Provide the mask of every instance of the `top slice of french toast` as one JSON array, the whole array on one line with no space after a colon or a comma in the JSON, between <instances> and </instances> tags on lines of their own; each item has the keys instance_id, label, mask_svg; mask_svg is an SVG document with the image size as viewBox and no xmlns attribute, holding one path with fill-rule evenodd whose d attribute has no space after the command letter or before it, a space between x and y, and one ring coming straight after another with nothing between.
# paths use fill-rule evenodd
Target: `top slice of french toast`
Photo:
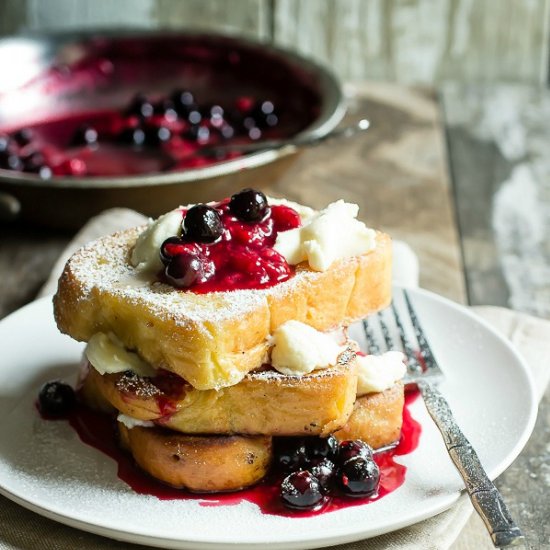
<instances>
[{"instance_id":1,"label":"top slice of french toast","mask_svg":"<svg viewBox=\"0 0 550 550\"><path fill-rule=\"evenodd\" d=\"M295 274L287 280L267 288L201 293L177 289L134 267L131 262L132 250L145 227L137 227L98 240L82 248L70 258L59 281L58 290L54 298L55 318L61 331L80 341L88 341L96 332L114 333L125 347L135 351L150 364L176 373L198 389L214 389L236 384L249 372L268 360L268 338L275 329L289 320L298 320L323 332L346 325L386 306L391 298L391 240L385 233L376 232L374 249L364 254L334 261L326 271L313 271L305 261L296 266Z\"/></svg>"}]
</instances>

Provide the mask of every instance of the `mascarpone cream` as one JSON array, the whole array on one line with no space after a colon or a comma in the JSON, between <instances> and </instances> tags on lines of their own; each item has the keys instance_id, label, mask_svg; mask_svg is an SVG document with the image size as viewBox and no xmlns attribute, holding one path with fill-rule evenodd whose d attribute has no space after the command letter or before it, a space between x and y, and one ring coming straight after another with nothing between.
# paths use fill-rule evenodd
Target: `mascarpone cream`
<instances>
[{"instance_id":1,"label":"mascarpone cream","mask_svg":"<svg viewBox=\"0 0 550 550\"><path fill-rule=\"evenodd\" d=\"M154 376L156 371L137 354L126 349L120 341L114 334L96 333L90 339L84 351L85 355L92 366L101 374L110 374L131 371L140 376Z\"/></svg>"},{"instance_id":2,"label":"mascarpone cream","mask_svg":"<svg viewBox=\"0 0 550 550\"><path fill-rule=\"evenodd\" d=\"M358 355L356 359L358 366L358 385L357 394L358 396L374 392L381 392L389 388L399 380L403 378L406 372L405 358L404 354L398 351L389 351L381 355Z\"/></svg>"},{"instance_id":3,"label":"mascarpone cream","mask_svg":"<svg viewBox=\"0 0 550 550\"><path fill-rule=\"evenodd\" d=\"M293 376L301 376L317 369L322 369L336 364L339 354L345 349L336 343L333 337L318 331L308 325L292 320L286 322L275 330L272 336L271 342L273 346L271 353L271 362L274 369L283 374Z\"/></svg>"},{"instance_id":4,"label":"mascarpone cream","mask_svg":"<svg viewBox=\"0 0 550 550\"><path fill-rule=\"evenodd\" d=\"M140 234L132 251L131 258L131 262L134 267L144 271L159 271L162 267L159 251L162 244L167 238L176 236L181 234L182 220L182 213L180 209L176 209L165 214L154 220L150 220L147 228Z\"/></svg>"},{"instance_id":5,"label":"mascarpone cream","mask_svg":"<svg viewBox=\"0 0 550 550\"><path fill-rule=\"evenodd\" d=\"M135 427L154 427L154 423L151 421L143 421L127 415L120 413L117 418L118 422L121 422L126 428L131 429Z\"/></svg>"},{"instance_id":6,"label":"mascarpone cream","mask_svg":"<svg viewBox=\"0 0 550 550\"><path fill-rule=\"evenodd\" d=\"M274 247L276 251L283 255L290 265L296 265L306 260L314 271L326 271L334 261L338 259L364 254L375 247L375 231L365 226L365 224L356 219L359 210L358 205L347 203L341 200L329 205L323 210L310 216L300 227L279 233Z\"/></svg>"}]
</instances>

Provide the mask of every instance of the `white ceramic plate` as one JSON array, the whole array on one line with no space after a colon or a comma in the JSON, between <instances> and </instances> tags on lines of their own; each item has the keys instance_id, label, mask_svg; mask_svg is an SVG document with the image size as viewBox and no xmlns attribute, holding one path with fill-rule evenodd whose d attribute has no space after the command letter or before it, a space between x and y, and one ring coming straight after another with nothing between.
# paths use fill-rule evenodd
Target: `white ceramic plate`
<instances>
[{"instance_id":1,"label":"white ceramic plate","mask_svg":"<svg viewBox=\"0 0 550 550\"><path fill-rule=\"evenodd\" d=\"M287 518L261 514L256 506L246 502L232 506L203 507L193 500L161 501L151 496L138 495L117 478L115 461L82 443L66 422L43 421L35 411L34 402L41 384L53 378L73 379L83 346L58 333L52 315L50 299L42 299L22 309L0 322L0 491L10 499L42 515L80 529L126 541L173 548L308 548L330 545L375 536L418 522L450 507L459 497L463 483L451 464L438 432L429 418L421 400L415 402L410 411L424 427L419 446L413 453L396 459L408 467L406 481L399 489L376 502L307 518ZM532 382L523 362L512 348L488 326L464 308L427 292L414 290L412 294L414 304L447 377L440 387L453 409L457 420L475 447L491 478L495 478L512 462L527 441L536 417L536 405Z\"/></svg>"}]
</instances>

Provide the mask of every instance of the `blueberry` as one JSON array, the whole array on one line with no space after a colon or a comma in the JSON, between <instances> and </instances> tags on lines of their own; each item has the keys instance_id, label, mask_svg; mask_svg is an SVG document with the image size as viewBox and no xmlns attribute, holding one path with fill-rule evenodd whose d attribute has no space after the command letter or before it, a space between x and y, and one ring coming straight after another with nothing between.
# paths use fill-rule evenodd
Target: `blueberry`
<instances>
[{"instance_id":1,"label":"blueberry","mask_svg":"<svg viewBox=\"0 0 550 550\"><path fill-rule=\"evenodd\" d=\"M219 132L224 139L230 139L234 136L235 132L234 128L230 125L226 123L223 123L219 129Z\"/></svg>"},{"instance_id":2,"label":"blueberry","mask_svg":"<svg viewBox=\"0 0 550 550\"><path fill-rule=\"evenodd\" d=\"M262 220L265 216L268 210L268 205L266 196L260 191L248 188L246 188L231 197L229 207L231 213L241 220L247 222L253 222Z\"/></svg>"},{"instance_id":3,"label":"blueberry","mask_svg":"<svg viewBox=\"0 0 550 550\"><path fill-rule=\"evenodd\" d=\"M247 130L249 130L253 129L257 127L256 119L250 116L244 118L242 123L244 128Z\"/></svg>"},{"instance_id":4,"label":"blueberry","mask_svg":"<svg viewBox=\"0 0 550 550\"><path fill-rule=\"evenodd\" d=\"M224 116L224 109L219 105L214 105L207 107L204 111L205 118L208 119L208 123L215 128L219 128L225 123Z\"/></svg>"},{"instance_id":5,"label":"blueberry","mask_svg":"<svg viewBox=\"0 0 550 550\"><path fill-rule=\"evenodd\" d=\"M152 116L154 112L154 108L153 105L144 94L138 93L132 99L125 112L126 116L138 116L141 118L148 118Z\"/></svg>"},{"instance_id":6,"label":"blueberry","mask_svg":"<svg viewBox=\"0 0 550 550\"><path fill-rule=\"evenodd\" d=\"M197 125L191 125L187 131L185 137L190 140L202 144L206 143L210 137L210 131L207 126Z\"/></svg>"},{"instance_id":7,"label":"blueberry","mask_svg":"<svg viewBox=\"0 0 550 550\"><path fill-rule=\"evenodd\" d=\"M292 438L279 438L277 439L275 456L277 464L282 471L295 471L308 466L309 462L308 450L306 445L302 439L290 437Z\"/></svg>"},{"instance_id":8,"label":"blueberry","mask_svg":"<svg viewBox=\"0 0 550 550\"><path fill-rule=\"evenodd\" d=\"M23 163L21 158L16 154L8 154L10 155L0 156L0 168L11 170L15 170L19 171L23 170Z\"/></svg>"},{"instance_id":9,"label":"blueberry","mask_svg":"<svg viewBox=\"0 0 550 550\"><path fill-rule=\"evenodd\" d=\"M192 253L184 252L173 257L165 268L165 274L169 282L174 286L180 288L187 288L201 280L204 274L203 265L198 255Z\"/></svg>"},{"instance_id":10,"label":"blueberry","mask_svg":"<svg viewBox=\"0 0 550 550\"><path fill-rule=\"evenodd\" d=\"M39 410L45 415L57 417L64 416L72 410L76 403L76 397L72 387L59 381L47 382L41 389L38 398Z\"/></svg>"},{"instance_id":11,"label":"blueberry","mask_svg":"<svg viewBox=\"0 0 550 550\"><path fill-rule=\"evenodd\" d=\"M75 146L90 145L95 145L98 141L98 133L96 129L88 125L84 125L79 128L75 133L71 141L71 145Z\"/></svg>"},{"instance_id":12,"label":"blueberry","mask_svg":"<svg viewBox=\"0 0 550 550\"><path fill-rule=\"evenodd\" d=\"M342 465L349 460L356 457L368 458L372 458L373 452L371 447L361 440L347 440L340 443L338 451L338 461L340 465Z\"/></svg>"},{"instance_id":13,"label":"blueberry","mask_svg":"<svg viewBox=\"0 0 550 550\"><path fill-rule=\"evenodd\" d=\"M128 144L136 146L143 146L146 140L146 135L143 129L139 128L126 128L119 134L118 139L121 143Z\"/></svg>"},{"instance_id":14,"label":"blueberry","mask_svg":"<svg viewBox=\"0 0 550 550\"><path fill-rule=\"evenodd\" d=\"M338 454L339 444L337 439L331 434L328 438L312 438L308 446L309 448L309 455L313 458L320 458L322 459L327 458L334 462Z\"/></svg>"},{"instance_id":15,"label":"blueberry","mask_svg":"<svg viewBox=\"0 0 550 550\"><path fill-rule=\"evenodd\" d=\"M257 140L261 138L262 136L262 132L259 128L255 127L249 129L248 134L249 138L253 140Z\"/></svg>"},{"instance_id":16,"label":"blueberry","mask_svg":"<svg viewBox=\"0 0 550 550\"><path fill-rule=\"evenodd\" d=\"M332 483L333 476L335 472L336 468L333 462L327 458L323 458L309 469L313 476L317 478L324 492L326 493L330 490Z\"/></svg>"},{"instance_id":17,"label":"blueberry","mask_svg":"<svg viewBox=\"0 0 550 550\"><path fill-rule=\"evenodd\" d=\"M202 116L198 108L192 108L189 112L187 116L187 118L190 124L194 125L198 125L201 121L202 120Z\"/></svg>"},{"instance_id":18,"label":"blueberry","mask_svg":"<svg viewBox=\"0 0 550 550\"><path fill-rule=\"evenodd\" d=\"M191 109L195 106L195 102L193 94L187 90L177 89L172 92L171 97L175 109L179 115L183 116L187 116Z\"/></svg>"},{"instance_id":19,"label":"blueberry","mask_svg":"<svg viewBox=\"0 0 550 550\"><path fill-rule=\"evenodd\" d=\"M217 240L221 236L223 229L222 221L217 211L213 208L204 204L198 204L189 209L186 214L183 221L183 228L185 240L204 243L211 243Z\"/></svg>"},{"instance_id":20,"label":"blueberry","mask_svg":"<svg viewBox=\"0 0 550 550\"><path fill-rule=\"evenodd\" d=\"M274 104L270 101L264 101L260 104L259 108L259 112L260 112L266 116L274 113L274 108L275 110Z\"/></svg>"},{"instance_id":21,"label":"blueberry","mask_svg":"<svg viewBox=\"0 0 550 550\"><path fill-rule=\"evenodd\" d=\"M275 114L270 114L265 117L265 125L270 127L274 127L278 124L279 120L278 116Z\"/></svg>"},{"instance_id":22,"label":"blueberry","mask_svg":"<svg viewBox=\"0 0 550 550\"><path fill-rule=\"evenodd\" d=\"M23 163L23 169L28 172L35 173L39 173L40 170L46 163L43 153L36 151L22 159Z\"/></svg>"},{"instance_id":23,"label":"blueberry","mask_svg":"<svg viewBox=\"0 0 550 550\"><path fill-rule=\"evenodd\" d=\"M224 108L219 105L212 105L209 109L209 113L211 118L223 118L224 112Z\"/></svg>"},{"instance_id":24,"label":"blueberry","mask_svg":"<svg viewBox=\"0 0 550 550\"><path fill-rule=\"evenodd\" d=\"M270 101L264 101L257 104L251 114L251 116L259 128L272 127L278 125L278 116L276 112L274 104Z\"/></svg>"},{"instance_id":25,"label":"blueberry","mask_svg":"<svg viewBox=\"0 0 550 550\"><path fill-rule=\"evenodd\" d=\"M4 134L0 134L0 154L4 155L8 155L16 151L16 145L12 138Z\"/></svg>"},{"instance_id":26,"label":"blueberry","mask_svg":"<svg viewBox=\"0 0 550 550\"><path fill-rule=\"evenodd\" d=\"M178 114L175 108L173 101L168 99L165 99L155 104L154 109L155 114L161 115L165 118L170 122L174 121L178 118Z\"/></svg>"},{"instance_id":27,"label":"blueberry","mask_svg":"<svg viewBox=\"0 0 550 550\"><path fill-rule=\"evenodd\" d=\"M39 169L38 174L39 175L41 179L46 180L51 178L53 174L52 170L49 166L45 165Z\"/></svg>"},{"instance_id":28,"label":"blueberry","mask_svg":"<svg viewBox=\"0 0 550 550\"><path fill-rule=\"evenodd\" d=\"M282 481L280 491L280 496L284 505L289 508L299 510L306 510L314 508L321 503L324 498L319 481L307 470L292 473Z\"/></svg>"},{"instance_id":29,"label":"blueberry","mask_svg":"<svg viewBox=\"0 0 550 550\"><path fill-rule=\"evenodd\" d=\"M380 477L380 473L377 463L371 458L365 458L360 456L356 456L348 460L341 466L336 477L340 490L348 496L357 497L364 497L373 496L377 493Z\"/></svg>"},{"instance_id":30,"label":"blueberry","mask_svg":"<svg viewBox=\"0 0 550 550\"><path fill-rule=\"evenodd\" d=\"M32 141L33 137L33 131L29 128L22 128L14 133L12 136L19 146L23 147L23 146L27 145Z\"/></svg>"},{"instance_id":31,"label":"blueberry","mask_svg":"<svg viewBox=\"0 0 550 550\"><path fill-rule=\"evenodd\" d=\"M162 143L167 142L171 137L171 133L170 129L164 126L160 126L158 127L149 127L144 130L145 134L145 138L144 141L146 145L151 146L157 146Z\"/></svg>"},{"instance_id":32,"label":"blueberry","mask_svg":"<svg viewBox=\"0 0 550 550\"><path fill-rule=\"evenodd\" d=\"M165 266L169 264L175 255L183 252L183 241L178 237L174 236L166 239L162 244L160 248L160 256L161 260Z\"/></svg>"}]
</instances>

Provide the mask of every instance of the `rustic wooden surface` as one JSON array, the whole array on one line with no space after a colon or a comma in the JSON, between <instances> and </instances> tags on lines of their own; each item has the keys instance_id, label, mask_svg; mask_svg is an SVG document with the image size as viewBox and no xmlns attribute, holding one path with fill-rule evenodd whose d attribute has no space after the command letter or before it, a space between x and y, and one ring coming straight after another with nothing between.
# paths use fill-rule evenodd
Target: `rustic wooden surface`
<instances>
[{"instance_id":1,"label":"rustic wooden surface","mask_svg":"<svg viewBox=\"0 0 550 550\"><path fill-rule=\"evenodd\" d=\"M43 30L91 27L191 27L246 34L291 47L330 64L341 77L349 80L366 79L381 79L401 82L430 84L448 79L463 81L471 80L478 81L510 80L545 84L548 80L550 0L360 0L207 0L1 0L0 5L0 33L9 33L21 30Z\"/></svg>"},{"instance_id":2,"label":"rustic wooden surface","mask_svg":"<svg viewBox=\"0 0 550 550\"><path fill-rule=\"evenodd\" d=\"M441 92L445 112L452 177L454 182L459 225L461 233L469 302L473 304L492 304L501 305L550 319L550 164L548 153L550 134L548 123L550 112L550 93L546 90L517 86L478 86L446 85ZM550 548L550 423L550 388L541 404L534 435L518 459L499 479L497 484L511 505L512 511L529 537L529 549Z\"/></svg>"},{"instance_id":3,"label":"rustic wooden surface","mask_svg":"<svg viewBox=\"0 0 550 550\"><path fill-rule=\"evenodd\" d=\"M338 198L359 203L361 215L369 225L383 229L395 238L407 241L418 255L422 267L420 285L459 302L465 302L465 295L457 231L454 222L450 185L447 174L444 147L444 138L437 101L433 92L414 90L395 85L373 84L349 87L349 122L367 116L371 122L372 130L349 142L334 143L308 151L270 192L276 195L286 196L318 208Z\"/></svg>"}]
</instances>

